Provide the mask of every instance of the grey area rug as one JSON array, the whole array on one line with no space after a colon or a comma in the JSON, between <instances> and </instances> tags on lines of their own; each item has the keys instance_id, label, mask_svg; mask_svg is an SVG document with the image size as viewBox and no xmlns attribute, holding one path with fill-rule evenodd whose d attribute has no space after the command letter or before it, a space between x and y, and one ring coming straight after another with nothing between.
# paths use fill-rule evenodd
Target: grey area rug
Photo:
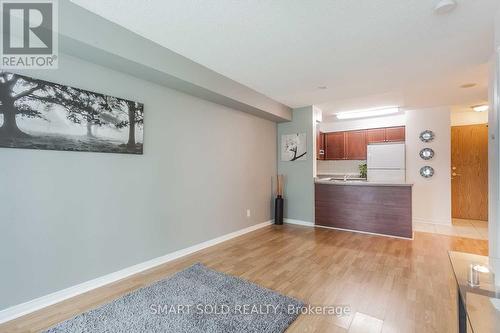
<instances>
[{"instance_id":1,"label":"grey area rug","mask_svg":"<svg viewBox=\"0 0 500 333\"><path fill-rule=\"evenodd\" d=\"M209 269L201 264L196 264L170 277L133 292L98 308L91 310L59 324L44 332L50 333L61 332L121 332L125 333L162 332L284 332L297 317L300 309L304 305L301 301L282 295L239 278Z\"/></svg>"}]
</instances>

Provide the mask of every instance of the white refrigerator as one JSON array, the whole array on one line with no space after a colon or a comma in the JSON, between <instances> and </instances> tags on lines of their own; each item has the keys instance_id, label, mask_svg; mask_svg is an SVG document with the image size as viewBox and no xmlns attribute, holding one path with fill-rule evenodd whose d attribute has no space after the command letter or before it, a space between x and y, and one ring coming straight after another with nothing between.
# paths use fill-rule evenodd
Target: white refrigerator
<instances>
[{"instance_id":1,"label":"white refrigerator","mask_svg":"<svg viewBox=\"0 0 500 333\"><path fill-rule=\"evenodd\" d=\"M368 182L383 183L406 183L405 142L399 142L397 143L381 143L369 144L367 147L367 174Z\"/></svg>"}]
</instances>

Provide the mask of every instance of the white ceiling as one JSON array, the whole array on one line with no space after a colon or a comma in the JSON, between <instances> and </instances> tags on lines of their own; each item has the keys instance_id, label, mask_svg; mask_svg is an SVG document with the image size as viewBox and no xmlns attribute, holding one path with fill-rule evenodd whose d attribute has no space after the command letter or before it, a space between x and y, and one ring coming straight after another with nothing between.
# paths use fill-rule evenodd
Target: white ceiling
<instances>
[{"instance_id":1,"label":"white ceiling","mask_svg":"<svg viewBox=\"0 0 500 333\"><path fill-rule=\"evenodd\" d=\"M499 0L457 0L459 4L455 11L446 15L437 15L432 12L437 0L388 0L366 1L338 0L259 0L245 1L223 0L135 0L72 0L77 4L218 72L292 107L315 104L328 113L349 109L396 104L407 107L479 104L487 99L488 61L493 52L493 27L494 15L500 4ZM477 83L476 87L468 89L459 88L463 83ZM317 89L326 85L328 89Z\"/></svg>"}]
</instances>

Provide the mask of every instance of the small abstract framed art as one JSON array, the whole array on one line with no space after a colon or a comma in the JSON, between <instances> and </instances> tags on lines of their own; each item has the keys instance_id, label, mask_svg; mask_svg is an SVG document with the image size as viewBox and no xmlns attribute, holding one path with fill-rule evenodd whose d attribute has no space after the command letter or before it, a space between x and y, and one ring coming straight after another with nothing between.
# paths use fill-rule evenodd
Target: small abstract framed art
<instances>
[{"instance_id":1,"label":"small abstract framed art","mask_svg":"<svg viewBox=\"0 0 500 333\"><path fill-rule=\"evenodd\" d=\"M281 136L281 161L299 161L307 159L307 152L306 133L297 133L293 134L287 134Z\"/></svg>"}]
</instances>

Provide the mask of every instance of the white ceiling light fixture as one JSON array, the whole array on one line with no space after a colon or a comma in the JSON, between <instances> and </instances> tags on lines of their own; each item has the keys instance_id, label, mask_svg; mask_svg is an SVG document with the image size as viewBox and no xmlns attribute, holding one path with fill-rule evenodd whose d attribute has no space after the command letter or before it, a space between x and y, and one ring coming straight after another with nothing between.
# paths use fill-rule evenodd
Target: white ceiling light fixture
<instances>
[{"instance_id":1,"label":"white ceiling light fixture","mask_svg":"<svg viewBox=\"0 0 500 333\"><path fill-rule=\"evenodd\" d=\"M383 107L370 109L356 110L344 112L336 113L336 117L341 120L348 119L352 119L370 117L387 115L394 114L399 112L399 106L389 106L387 107Z\"/></svg>"},{"instance_id":2,"label":"white ceiling light fixture","mask_svg":"<svg viewBox=\"0 0 500 333\"><path fill-rule=\"evenodd\" d=\"M434 9L434 10L436 14L446 14L452 12L457 6L457 4L455 0L439 0L436 5Z\"/></svg>"},{"instance_id":3,"label":"white ceiling light fixture","mask_svg":"<svg viewBox=\"0 0 500 333\"><path fill-rule=\"evenodd\" d=\"M480 105L474 106L471 108L476 112L485 112L489 110L489 105L485 104L484 105Z\"/></svg>"}]
</instances>

